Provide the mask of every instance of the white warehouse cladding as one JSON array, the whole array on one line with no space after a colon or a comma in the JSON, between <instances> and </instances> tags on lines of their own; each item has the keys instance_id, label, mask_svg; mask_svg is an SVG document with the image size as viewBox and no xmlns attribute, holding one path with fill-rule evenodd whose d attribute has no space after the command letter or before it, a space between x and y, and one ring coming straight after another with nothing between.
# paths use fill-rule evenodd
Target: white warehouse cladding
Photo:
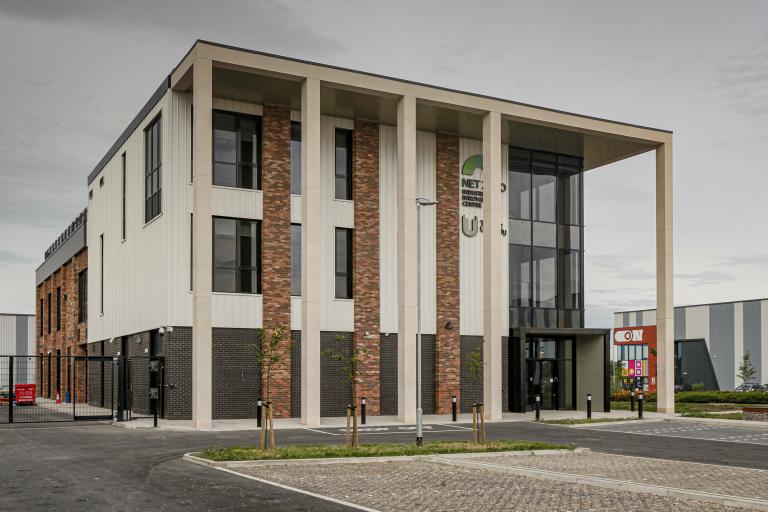
<instances>
[{"instance_id":1,"label":"white warehouse cladding","mask_svg":"<svg viewBox=\"0 0 768 512\"><path fill-rule=\"evenodd\" d=\"M196 427L206 427L216 418L253 417L262 379L251 346L260 327L269 331L283 324L291 333L274 385L277 415L299 417L304 424L318 424L321 416L341 415L346 402L367 396L370 413L412 420L415 414L416 254L415 198L438 199L438 205L424 209L421 234L425 412L447 414L452 396L458 396L463 407L482 400L491 419L506 411L526 411L533 393L546 394L549 407L580 408L584 389L594 393L597 408L607 408L608 331L583 328L583 171L647 151L657 151L658 208L659 310L667 313L669 323L659 328L659 347L671 348L671 133L198 41L161 86L89 177L89 230L88 329L89 355L146 354L165 357L167 390L162 398L166 418L192 418ZM338 378L338 367L322 355L330 348L350 354L362 349L361 376L352 383ZM478 350L483 360L483 379L474 383L464 366ZM543 376L564 372L553 388ZM671 407L672 393L662 394L660 408ZM671 360L671 352L663 352L659 368Z\"/></svg>"}]
</instances>

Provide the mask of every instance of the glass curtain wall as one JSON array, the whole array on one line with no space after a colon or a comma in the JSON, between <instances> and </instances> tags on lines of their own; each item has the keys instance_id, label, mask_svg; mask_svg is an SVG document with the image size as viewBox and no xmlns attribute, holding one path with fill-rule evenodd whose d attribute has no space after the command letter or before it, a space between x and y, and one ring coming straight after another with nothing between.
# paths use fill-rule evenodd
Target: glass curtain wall
<instances>
[{"instance_id":1,"label":"glass curtain wall","mask_svg":"<svg viewBox=\"0 0 768 512\"><path fill-rule=\"evenodd\" d=\"M583 327L583 278L582 159L577 157L510 147L508 176L509 190L509 230L510 328L529 327Z\"/></svg>"}]
</instances>

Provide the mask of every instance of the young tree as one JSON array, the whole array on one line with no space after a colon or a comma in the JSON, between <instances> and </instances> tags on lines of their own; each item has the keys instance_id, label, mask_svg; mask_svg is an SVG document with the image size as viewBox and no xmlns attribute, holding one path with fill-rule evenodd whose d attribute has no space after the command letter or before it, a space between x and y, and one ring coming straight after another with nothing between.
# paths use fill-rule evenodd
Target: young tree
<instances>
[{"instance_id":1,"label":"young tree","mask_svg":"<svg viewBox=\"0 0 768 512\"><path fill-rule=\"evenodd\" d=\"M482 354L484 339L468 354L468 359L465 363L469 373L469 380L478 383L482 383L484 379L484 364ZM485 437L484 414L483 405L473 404L472 407L473 418L472 425L472 436L473 442L478 442L485 443Z\"/></svg>"},{"instance_id":2,"label":"young tree","mask_svg":"<svg viewBox=\"0 0 768 512\"><path fill-rule=\"evenodd\" d=\"M322 355L332 360L343 364L340 370L353 386L360 377L360 368L362 361L362 355L366 354L369 350L355 347L350 354L338 350L328 349L321 352ZM353 443L354 448L358 448L358 429L355 403L350 404L352 417ZM347 432L346 439L349 447L350 432L349 434L350 424L350 411L348 408L347 425ZM334 340L338 342L344 341L342 335L337 335ZM357 398L353 396L353 402L356 402Z\"/></svg>"},{"instance_id":3,"label":"young tree","mask_svg":"<svg viewBox=\"0 0 768 512\"><path fill-rule=\"evenodd\" d=\"M273 428L271 386L275 368L287 357L289 357L290 343L284 343L285 339L286 327L278 324L266 337L264 328L257 329L257 339L251 346L255 349L257 361L263 377L262 381L264 386L262 394L262 402L266 410L266 415L262 420L262 425L266 425L270 433L269 437L271 446L275 448L274 433ZM262 426L262 449L266 448L267 441L266 430Z\"/></svg>"},{"instance_id":4,"label":"young tree","mask_svg":"<svg viewBox=\"0 0 768 512\"><path fill-rule=\"evenodd\" d=\"M757 374L757 370L753 365L751 359L751 355L750 351L746 351L742 357L742 361L738 368L737 377L741 379L744 384L751 382Z\"/></svg>"}]
</instances>

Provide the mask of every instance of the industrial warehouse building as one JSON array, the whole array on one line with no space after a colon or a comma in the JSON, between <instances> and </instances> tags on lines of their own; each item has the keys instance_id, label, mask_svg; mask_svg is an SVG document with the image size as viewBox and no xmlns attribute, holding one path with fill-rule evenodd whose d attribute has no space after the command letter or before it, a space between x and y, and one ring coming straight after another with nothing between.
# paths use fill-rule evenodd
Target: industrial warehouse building
<instances>
[{"instance_id":1,"label":"industrial warehouse building","mask_svg":"<svg viewBox=\"0 0 768 512\"><path fill-rule=\"evenodd\" d=\"M738 376L740 366L746 353L750 354L750 361L756 371L753 383L768 383L768 299L750 300L674 307L675 373L675 383L681 389L689 389L697 383L708 389L731 390L745 383ZM627 388L636 385L654 391L656 386L655 358L656 342L656 310L643 310L614 313L613 360L622 362L627 369L623 379ZM635 366L640 372L633 371Z\"/></svg>"},{"instance_id":2,"label":"industrial warehouse building","mask_svg":"<svg viewBox=\"0 0 768 512\"><path fill-rule=\"evenodd\" d=\"M198 41L160 86L88 177L88 240L87 325L89 355L146 355L164 358L163 415L169 419L191 419L197 428L207 428L214 419L254 417L264 381L254 350L259 328L289 330L272 386L276 416L300 418L304 425L318 425L321 417L344 415L346 403L366 397L369 415L395 416L412 422L416 414L417 250L421 247L423 360L422 389L425 413L449 414L453 395L464 410L481 400L490 419L529 409L536 393L549 408L583 408L585 394L593 393L596 409L608 409L610 330L584 328L583 235L583 172L645 152L656 151L658 275L660 410L672 408L672 256L671 133L206 42ZM328 350L357 358L357 375L350 381ZM416 197L439 201L423 208L421 238L417 239Z\"/></svg>"},{"instance_id":3,"label":"industrial warehouse building","mask_svg":"<svg viewBox=\"0 0 768 512\"><path fill-rule=\"evenodd\" d=\"M20 354L33 354L35 349L35 316L28 314L6 314L0 313L0 356ZM14 383L20 383L35 382L36 374L34 365L21 363L14 366ZM9 367L7 358L0 357L0 398L9 382ZM0 416L4 415L0 411Z\"/></svg>"}]
</instances>

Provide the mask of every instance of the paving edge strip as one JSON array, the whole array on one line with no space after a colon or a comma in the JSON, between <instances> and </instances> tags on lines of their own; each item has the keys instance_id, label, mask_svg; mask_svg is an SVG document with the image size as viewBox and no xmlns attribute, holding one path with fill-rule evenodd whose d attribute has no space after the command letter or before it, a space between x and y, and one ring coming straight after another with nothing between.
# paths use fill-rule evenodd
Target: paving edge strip
<instances>
[{"instance_id":1,"label":"paving edge strip","mask_svg":"<svg viewBox=\"0 0 768 512\"><path fill-rule=\"evenodd\" d=\"M591 453L591 449L587 448L574 448L576 449L532 450L462 453L433 455L412 455L369 457L349 457L300 459L262 460L228 461L213 461L199 457L197 453L188 453L183 456L183 460L203 466L219 468L231 468L282 465L320 465L324 464L389 462L426 460L435 457L443 457L451 459L459 459L485 457L518 456L542 456L572 454L574 455Z\"/></svg>"},{"instance_id":2,"label":"paving edge strip","mask_svg":"<svg viewBox=\"0 0 768 512\"><path fill-rule=\"evenodd\" d=\"M464 460L442 456L425 456L423 461L446 465L477 469L484 469L496 472L576 484L588 485L610 489L642 493L668 497L710 502L728 506L741 507L755 510L768 511L768 501L749 498L676 488L611 479L527 468Z\"/></svg>"}]
</instances>

